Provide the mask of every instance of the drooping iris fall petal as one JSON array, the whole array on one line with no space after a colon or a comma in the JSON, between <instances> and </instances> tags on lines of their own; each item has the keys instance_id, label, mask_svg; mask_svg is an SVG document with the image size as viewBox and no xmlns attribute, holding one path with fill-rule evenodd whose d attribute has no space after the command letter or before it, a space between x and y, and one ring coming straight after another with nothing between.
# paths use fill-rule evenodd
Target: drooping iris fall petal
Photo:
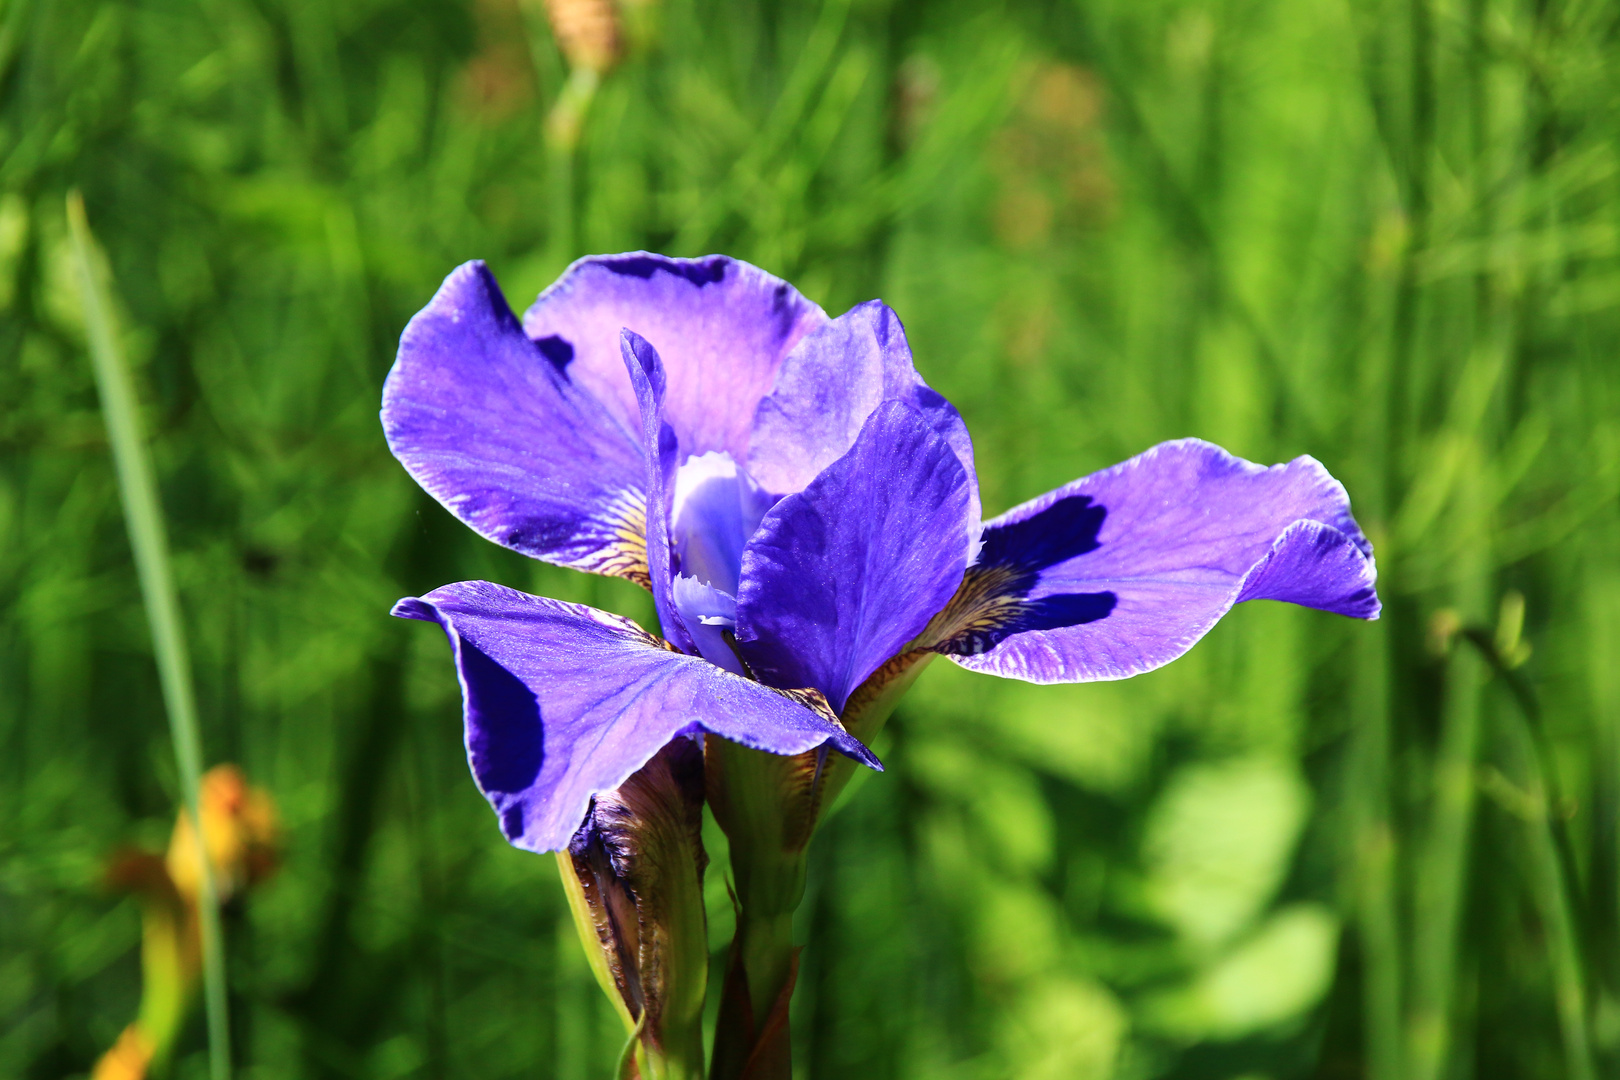
<instances>
[{"instance_id":1,"label":"drooping iris fall petal","mask_svg":"<svg viewBox=\"0 0 1620 1080\"><path fill-rule=\"evenodd\" d=\"M1130 460L1054 490L986 523L980 556L953 602L930 629L940 650L972 669L1041 683L1125 678L1161 666L1186 652L1238 601L1272 598L1358 618L1376 618L1379 608L1371 547L1352 517L1344 488L1310 457L1267 468L1240 459L1211 444L1191 439L1161 444Z\"/></svg>"},{"instance_id":2,"label":"drooping iris fall petal","mask_svg":"<svg viewBox=\"0 0 1620 1080\"><path fill-rule=\"evenodd\" d=\"M797 754L826 744L874 768L882 767L865 747L846 733L816 694L773 690L724 670L699 657L675 653L627 619L583 606L536 597L486 582L463 582L398 602L394 615L439 623L450 639L463 692L466 747L474 778L496 812L506 837L516 846L535 851L564 850L585 817L593 795L617 789L678 734L708 732L774 754Z\"/></svg>"}]
</instances>

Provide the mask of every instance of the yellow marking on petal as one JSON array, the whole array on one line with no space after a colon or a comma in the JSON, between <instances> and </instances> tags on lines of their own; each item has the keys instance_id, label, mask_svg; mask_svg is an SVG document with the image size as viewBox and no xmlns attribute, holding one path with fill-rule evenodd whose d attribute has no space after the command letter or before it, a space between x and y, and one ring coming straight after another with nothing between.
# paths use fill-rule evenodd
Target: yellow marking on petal
<instances>
[{"instance_id":1,"label":"yellow marking on petal","mask_svg":"<svg viewBox=\"0 0 1620 1080\"><path fill-rule=\"evenodd\" d=\"M650 581L646 543L646 520L645 497L641 492L628 491L620 494L608 511L612 524L610 530L612 539L596 551L573 563L575 568L589 572L624 578L650 590Z\"/></svg>"},{"instance_id":2,"label":"yellow marking on petal","mask_svg":"<svg viewBox=\"0 0 1620 1080\"><path fill-rule=\"evenodd\" d=\"M918 665L936 655L928 648L910 648L892 657L877 669L850 694L843 709L842 721L851 733L864 742L870 742L887 718L897 696L890 693L897 688L902 693L919 670ZM902 679L906 680L904 687L896 685Z\"/></svg>"},{"instance_id":3,"label":"yellow marking on petal","mask_svg":"<svg viewBox=\"0 0 1620 1080\"><path fill-rule=\"evenodd\" d=\"M944 652L963 651L949 648L952 644L967 644L969 653L984 651L983 638L990 632L1003 627L1027 610L1028 604L1016 590L1029 572L1021 567L1002 565L969 567L956 593L946 607L934 617L913 644L915 648Z\"/></svg>"},{"instance_id":4,"label":"yellow marking on petal","mask_svg":"<svg viewBox=\"0 0 1620 1080\"><path fill-rule=\"evenodd\" d=\"M779 695L795 702L817 713L834 725L842 726L837 714L833 711L826 697L820 690L813 688L783 689L771 687L766 687Z\"/></svg>"}]
</instances>

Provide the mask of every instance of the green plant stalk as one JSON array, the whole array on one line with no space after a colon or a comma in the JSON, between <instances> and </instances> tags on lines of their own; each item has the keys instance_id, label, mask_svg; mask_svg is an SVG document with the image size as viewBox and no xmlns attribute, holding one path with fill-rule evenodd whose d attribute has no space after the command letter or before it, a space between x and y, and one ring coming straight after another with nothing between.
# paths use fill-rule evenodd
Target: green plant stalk
<instances>
[{"instance_id":1,"label":"green plant stalk","mask_svg":"<svg viewBox=\"0 0 1620 1080\"><path fill-rule=\"evenodd\" d=\"M1351 830L1350 875L1364 966L1363 1006L1368 1080L1400 1080L1402 1073L1401 1019L1402 1011L1401 948L1399 921L1395 903L1395 868L1398 857L1397 835L1389 817L1390 715L1389 711L1387 635L1380 625L1358 640L1359 677L1356 682L1356 732L1352 748L1352 787L1354 794Z\"/></svg>"},{"instance_id":2,"label":"green plant stalk","mask_svg":"<svg viewBox=\"0 0 1620 1080\"><path fill-rule=\"evenodd\" d=\"M786 984L793 956L792 917L804 893L806 846L814 826L815 806L798 798L798 788L791 780L799 761L710 737L707 760L725 779L723 799L710 798L718 821L727 829L738 905L736 943L749 983L749 994L756 1025L767 1016Z\"/></svg>"},{"instance_id":3,"label":"green plant stalk","mask_svg":"<svg viewBox=\"0 0 1620 1080\"><path fill-rule=\"evenodd\" d=\"M1592 1080L1597 1075L1588 1023L1587 983L1582 960L1584 955L1577 913L1582 907L1573 850L1560 817L1564 802L1541 722L1539 704L1531 688L1498 650L1489 632L1475 626L1464 631L1460 639L1473 647L1509 689L1522 718L1507 734L1509 768L1527 793L1524 803L1530 810L1520 815L1526 822L1530 890L1539 915L1545 927L1555 987L1555 1003L1569 1076L1574 1080Z\"/></svg>"},{"instance_id":4,"label":"green plant stalk","mask_svg":"<svg viewBox=\"0 0 1620 1080\"><path fill-rule=\"evenodd\" d=\"M1534 903L1546 931L1546 941L1553 978L1556 1007L1569 1080L1595 1080L1596 1074L1587 1022L1586 993L1574 909L1572 884L1560 855L1553 823L1561 808L1552 802L1553 788L1545 781L1547 765L1536 752L1528 716L1520 724L1510 725L1508 736L1512 768L1528 792L1525 836L1528 858L1528 882Z\"/></svg>"},{"instance_id":5,"label":"green plant stalk","mask_svg":"<svg viewBox=\"0 0 1620 1080\"><path fill-rule=\"evenodd\" d=\"M594 70L581 67L572 70L546 119L545 134L551 182L552 205L550 215L549 258L559 272L577 255L575 191L576 154L583 127L600 80L600 75Z\"/></svg>"},{"instance_id":6,"label":"green plant stalk","mask_svg":"<svg viewBox=\"0 0 1620 1080\"><path fill-rule=\"evenodd\" d=\"M1475 781L1483 693L1488 673L1485 662L1470 649L1455 648L1451 651L1446 681L1440 742L1434 763L1432 807L1414 894L1412 951L1406 1080L1440 1080L1451 1054L1456 965L1477 793ZM1487 552L1478 547L1467 556L1456 594L1457 606L1466 618L1486 609L1490 566ZM1482 497L1477 439L1456 493L1459 510L1464 513Z\"/></svg>"},{"instance_id":7,"label":"green plant stalk","mask_svg":"<svg viewBox=\"0 0 1620 1080\"><path fill-rule=\"evenodd\" d=\"M127 527L149 623L185 806L193 824L201 873L199 902L204 991L212 1080L230 1080L231 1056L223 944L213 872L207 856L200 812L201 750L190 665L170 564L166 533L150 461L143 438L132 380L114 329L110 300L97 277L94 244L81 197L76 190L67 197L67 212L84 320Z\"/></svg>"},{"instance_id":8,"label":"green plant stalk","mask_svg":"<svg viewBox=\"0 0 1620 1080\"><path fill-rule=\"evenodd\" d=\"M1459 650L1450 661L1443 732L1434 771L1433 810L1415 895L1408 1080L1440 1080L1449 1053L1455 965L1476 792L1473 776L1477 755L1480 701L1485 665L1470 652Z\"/></svg>"},{"instance_id":9,"label":"green plant stalk","mask_svg":"<svg viewBox=\"0 0 1620 1080\"><path fill-rule=\"evenodd\" d=\"M777 756L712 737L706 743L706 776L711 810L729 839L738 917L731 956L746 978L752 1031L741 1031L729 977L712 1059L714 1080L733 1080L754 1053L771 1012L792 998L797 952L793 938L794 915L805 891L807 847L819 823L860 767L840 754ZM898 702L936 655L920 649L903 652L877 671L846 701L841 720L852 735L870 744L879 735ZM784 1054L767 1055L766 1076L786 1067Z\"/></svg>"}]
</instances>

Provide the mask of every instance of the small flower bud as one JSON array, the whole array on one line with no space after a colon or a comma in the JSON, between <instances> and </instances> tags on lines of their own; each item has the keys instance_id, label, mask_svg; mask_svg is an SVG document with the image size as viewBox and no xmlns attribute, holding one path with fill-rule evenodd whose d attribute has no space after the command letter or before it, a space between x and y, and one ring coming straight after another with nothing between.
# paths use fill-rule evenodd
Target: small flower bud
<instances>
[{"instance_id":1,"label":"small flower bud","mask_svg":"<svg viewBox=\"0 0 1620 1080\"><path fill-rule=\"evenodd\" d=\"M618 1005L629 1030L640 1029L643 1077L700 1076L702 1069L701 1017L707 981L708 954L702 880L707 860L702 846L703 758L697 744L679 736L619 788L595 798L586 820L559 861L577 923L599 980Z\"/></svg>"}]
</instances>

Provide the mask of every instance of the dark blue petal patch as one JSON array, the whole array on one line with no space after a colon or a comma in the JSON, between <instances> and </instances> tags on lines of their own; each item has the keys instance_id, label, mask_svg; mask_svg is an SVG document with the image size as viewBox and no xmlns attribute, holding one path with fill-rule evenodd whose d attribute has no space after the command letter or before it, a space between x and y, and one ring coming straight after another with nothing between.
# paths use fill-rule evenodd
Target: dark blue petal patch
<instances>
[{"instance_id":1,"label":"dark blue petal patch","mask_svg":"<svg viewBox=\"0 0 1620 1080\"><path fill-rule=\"evenodd\" d=\"M1117 605L1117 595L1107 591L1049 595L1030 599L1044 570L1100 548L1098 536L1108 511L1085 494L1061 498L1029 518L986 529L976 565L970 568L952 601L923 635L922 645L945 655L979 655L1013 634L1079 625L1106 618Z\"/></svg>"},{"instance_id":2,"label":"dark blue petal patch","mask_svg":"<svg viewBox=\"0 0 1620 1080\"><path fill-rule=\"evenodd\" d=\"M571 343L566 339L558 335L548 335L537 340L535 344L543 356L560 372L565 371L569 363L573 360L575 352Z\"/></svg>"},{"instance_id":3,"label":"dark blue petal patch","mask_svg":"<svg viewBox=\"0 0 1620 1080\"><path fill-rule=\"evenodd\" d=\"M600 259L597 264L619 275L649 280L657 271L663 271L683 278L692 284L701 286L719 283L724 280L730 260L722 256L716 256L706 259L673 259L644 254L638 254L617 258Z\"/></svg>"},{"instance_id":4,"label":"dark blue petal patch","mask_svg":"<svg viewBox=\"0 0 1620 1080\"><path fill-rule=\"evenodd\" d=\"M1106 508L1096 504L1089 495L1072 495L1056 501L1050 506L1024 520L986 529L978 561L983 566L1017 566L1034 573L1100 547L1098 535L1107 514Z\"/></svg>"}]
</instances>

